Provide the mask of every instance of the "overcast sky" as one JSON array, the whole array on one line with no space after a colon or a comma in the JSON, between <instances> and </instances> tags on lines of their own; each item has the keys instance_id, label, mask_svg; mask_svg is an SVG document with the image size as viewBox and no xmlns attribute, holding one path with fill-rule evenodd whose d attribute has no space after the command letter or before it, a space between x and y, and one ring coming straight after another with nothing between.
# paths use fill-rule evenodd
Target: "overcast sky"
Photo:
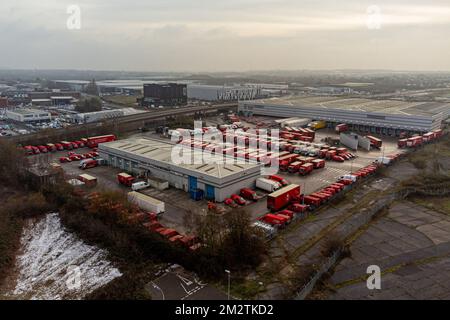
<instances>
[{"instance_id":1,"label":"overcast sky","mask_svg":"<svg viewBox=\"0 0 450 320\"><path fill-rule=\"evenodd\" d=\"M371 1L359 0L334 1L330 0L85 0L0 0L0 67L13 68L38 68L163 71L233 71L287 69L345 69L450 70L450 0L375 0ZM78 5L81 10L81 29L72 31L67 28L67 6Z\"/></svg>"}]
</instances>

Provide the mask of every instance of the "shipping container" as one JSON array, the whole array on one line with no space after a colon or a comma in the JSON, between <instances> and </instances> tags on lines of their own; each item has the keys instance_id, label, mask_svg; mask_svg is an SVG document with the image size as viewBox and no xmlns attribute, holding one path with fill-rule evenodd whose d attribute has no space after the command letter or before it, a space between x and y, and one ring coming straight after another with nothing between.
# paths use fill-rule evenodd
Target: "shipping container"
<instances>
[{"instance_id":1,"label":"shipping container","mask_svg":"<svg viewBox=\"0 0 450 320\"><path fill-rule=\"evenodd\" d=\"M107 135L91 137L87 138L87 145L89 148L93 148L98 146L99 143L103 143L108 142L115 141L116 139L115 135L110 134L112 135Z\"/></svg>"},{"instance_id":2,"label":"shipping container","mask_svg":"<svg viewBox=\"0 0 450 320\"><path fill-rule=\"evenodd\" d=\"M133 203L139 206L141 209L153 212L160 214L164 212L165 210L165 203L159 200L155 199L151 197L135 191L133 191L128 193L128 200Z\"/></svg>"},{"instance_id":3,"label":"shipping container","mask_svg":"<svg viewBox=\"0 0 450 320\"><path fill-rule=\"evenodd\" d=\"M300 186L295 184L291 184L282 188L279 190L272 193L267 196L267 208L273 211L277 211L289 205L292 201L297 200L300 196L300 190L301 192Z\"/></svg>"}]
</instances>

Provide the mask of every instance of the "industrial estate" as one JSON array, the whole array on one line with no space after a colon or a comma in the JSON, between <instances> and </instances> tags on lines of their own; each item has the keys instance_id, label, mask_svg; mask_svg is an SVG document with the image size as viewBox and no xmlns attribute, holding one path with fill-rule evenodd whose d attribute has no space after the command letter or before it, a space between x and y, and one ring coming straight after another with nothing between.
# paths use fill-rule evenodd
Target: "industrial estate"
<instances>
[{"instance_id":1,"label":"industrial estate","mask_svg":"<svg viewBox=\"0 0 450 320\"><path fill-rule=\"evenodd\" d=\"M372 294L363 281L352 280L366 275L355 267L385 262L388 267L404 256L431 245L442 246L450 237L446 228L448 218L436 208L433 215L437 230L429 231L432 226L413 228L402 220L395 222L406 224L393 234L414 239L404 244L398 240L387 240L388 233L373 235L372 228L395 228L384 216L394 214L390 219L397 219L397 206L423 205L423 212L431 209L416 198L421 195L433 203L435 197L448 202L448 124L450 101L421 95L417 100L413 89L409 97L380 95L337 86L336 91L286 84L233 84L233 88L208 84L155 81L67 81L52 80L32 88L27 84L4 82L3 143L11 144L24 159L28 187L46 191L46 199L54 198L59 190L67 190L59 207L62 223L90 242L99 236L109 238L105 231L87 229L82 225L113 224L115 232L159 271L135 284L155 300L171 294L174 299L201 299L203 291L218 299L303 299L327 298L360 299ZM109 218L98 213L85 218L67 204L73 196L89 212L105 212ZM179 279L195 279L200 276L211 283L192 282L192 289L180 291ZM378 245L379 255L367 255L366 232ZM123 257L119 243L111 239L105 249ZM90 295L112 295L105 286L92 291ZM415 219L427 219L416 206ZM274 276L272 268L283 270L283 277ZM358 287L358 296L346 289ZM323 278L326 272L334 272L329 280ZM231 285L222 284L226 273ZM120 275L113 283L123 286ZM420 240L422 233L433 240ZM427 185L416 182L420 175ZM70 217L77 213L79 222ZM410 294L420 296L420 290Z\"/></svg>"},{"instance_id":2,"label":"industrial estate","mask_svg":"<svg viewBox=\"0 0 450 320\"><path fill-rule=\"evenodd\" d=\"M59 69L59 63L52 69L0 69L0 200L0 300L178 300L185 315L190 315L183 300L227 300L224 306L243 305L241 301L259 302L261 307L274 300L406 300L450 300L450 72L366 70L306 70L202 72L111 71ZM236 32L218 28L191 34L190 26L157 23L159 30L147 33L174 41L162 52L171 59L198 37L231 37ZM84 42L75 42L87 56L92 48L109 67L108 46L99 39L99 47L84 49ZM162 61L160 40L153 42L149 60ZM131 66L141 47L129 46L123 60ZM172 36L185 28L185 40ZM244 41L252 38L245 22ZM276 57L270 63L284 63L284 58ZM196 70L189 63L182 70ZM189 61L188 55L173 60ZM225 50L216 56L232 54ZM87 30L96 27L86 22ZM135 36L143 42L148 38Z\"/></svg>"}]
</instances>

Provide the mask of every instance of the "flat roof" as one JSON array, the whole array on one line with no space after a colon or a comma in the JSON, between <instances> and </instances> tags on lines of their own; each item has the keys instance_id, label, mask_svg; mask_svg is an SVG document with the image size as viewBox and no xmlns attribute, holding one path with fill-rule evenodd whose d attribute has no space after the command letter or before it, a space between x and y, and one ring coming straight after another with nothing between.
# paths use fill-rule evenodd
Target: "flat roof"
<instances>
[{"instance_id":1,"label":"flat roof","mask_svg":"<svg viewBox=\"0 0 450 320\"><path fill-rule=\"evenodd\" d=\"M39 99L33 99L30 101L35 102L51 102L51 99L41 98L37 98Z\"/></svg>"},{"instance_id":2,"label":"flat roof","mask_svg":"<svg viewBox=\"0 0 450 320\"><path fill-rule=\"evenodd\" d=\"M71 96L51 96L50 99L56 99L54 100L59 99L73 99L73 97Z\"/></svg>"},{"instance_id":3,"label":"flat roof","mask_svg":"<svg viewBox=\"0 0 450 320\"><path fill-rule=\"evenodd\" d=\"M172 162L172 153L173 147L177 145L158 140L143 138L138 139L131 139L119 140L112 142L104 143L100 145L101 150L103 146L107 147L105 151L110 148L118 151L127 153L145 158L162 162L197 172L203 175L210 176L217 178L222 178L254 168L260 168L261 165L256 163L228 163L224 163L222 155L215 156L207 154L210 161L206 162L201 162L201 152L200 150L192 152L193 158L198 160L198 164L180 164Z\"/></svg>"},{"instance_id":4,"label":"flat roof","mask_svg":"<svg viewBox=\"0 0 450 320\"><path fill-rule=\"evenodd\" d=\"M269 105L292 106L327 109L338 109L350 111L370 112L392 114L426 116L430 116L438 114L442 112L449 115L450 107L450 103L438 102L417 102L394 100L379 100L364 98L347 98L331 96L293 96L289 97L285 97L246 101L239 101L243 104Z\"/></svg>"},{"instance_id":5,"label":"flat roof","mask_svg":"<svg viewBox=\"0 0 450 320\"><path fill-rule=\"evenodd\" d=\"M50 112L41 110L35 109L16 109L12 110L8 110L7 112L19 114L25 115L26 114L41 114L45 113L46 114L50 114L48 113Z\"/></svg>"}]
</instances>

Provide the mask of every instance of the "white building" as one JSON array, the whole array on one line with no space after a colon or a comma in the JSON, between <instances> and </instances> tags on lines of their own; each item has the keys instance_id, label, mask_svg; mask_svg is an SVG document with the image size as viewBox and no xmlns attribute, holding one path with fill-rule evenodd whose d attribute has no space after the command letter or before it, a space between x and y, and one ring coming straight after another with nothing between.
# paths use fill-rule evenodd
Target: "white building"
<instances>
[{"instance_id":1,"label":"white building","mask_svg":"<svg viewBox=\"0 0 450 320\"><path fill-rule=\"evenodd\" d=\"M260 176L261 165L254 163L223 163L210 161L196 164L180 164L174 163L172 156L174 146L181 148L181 146L151 139L127 139L101 144L99 146L99 152L101 157L107 160L110 165L117 167L129 172L141 174L158 178L169 182L170 186L189 192L199 189L203 191L205 198L215 200L220 202L234 193L239 193L240 189L246 187L254 187L256 179Z\"/></svg>"},{"instance_id":2,"label":"white building","mask_svg":"<svg viewBox=\"0 0 450 320\"><path fill-rule=\"evenodd\" d=\"M51 114L48 112L35 109L16 109L12 110L7 110L6 113L6 117L11 120L22 122L36 122L47 121L51 120Z\"/></svg>"},{"instance_id":3,"label":"white building","mask_svg":"<svg viewBox=\"0 0 450 320\"><path fill-rule=\"evenodd\" d=\"M344 98L332 96L293 96L293 97L247 101L240 101L238 111L246 115L261 115L281 118L300 117L326 121L331 129L338 123L345 123L349 125L351 131L362 131L385 135L399 135L402 130L410 133L431 131L440 128L443 122L450 114L450 104L438 102L418 102L394 100L380 100L356 98Z\"/></svg>"},{"instance_id":4,"label":"white building","mask_svg":"<svg viewBox=\"0 0 450 320\"><path fill-rule=\"evenodd\" d=\"M191 84L187 84L187 91L188 99L194 99L208 101L226 101L249 100L254 99L258 97L260 91L259 87L228 86L211 85Z\"/></svg>"},{"instance_id":5,"label":"white building","mask_svg":"<svg viewBox=\"0 0 450 320\"><path fill-rule=\"evenodd\" d=\"M145 111L132 108L120 108L122 109L117 109L105 110L94 112L81 113L70 115L70 119L75 123L88 123L100 121L105 119L109 119L116 118L124 116L129 115L145 112Z\"/></svg>"}]
</instances>

